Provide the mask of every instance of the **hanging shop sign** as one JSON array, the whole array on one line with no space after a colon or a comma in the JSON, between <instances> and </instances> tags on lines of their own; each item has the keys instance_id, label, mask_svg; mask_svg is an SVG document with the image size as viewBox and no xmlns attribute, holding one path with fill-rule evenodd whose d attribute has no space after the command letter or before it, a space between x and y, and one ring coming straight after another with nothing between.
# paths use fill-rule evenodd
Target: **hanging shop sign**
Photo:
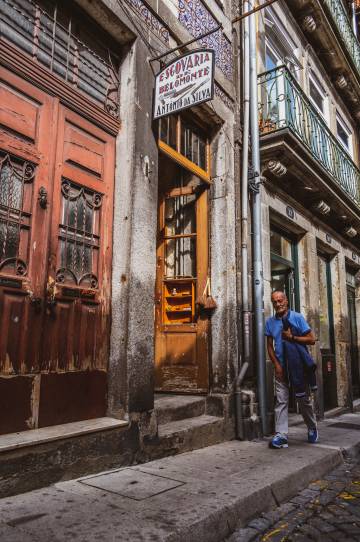
<instances>
[{"instance_id":1,"label":"hanging shop sign","mask_svg":"<svg viewBox=\"0 0 360 542\"><path fill-rule=\"evenodd\" d=\"M214 74L215 58L213 50L203 49L198 49L177 58L167 65L156 75L154 95L154 101L153 118L154 120L213 99L214 91Z\"/></svg>"}]
</instances>

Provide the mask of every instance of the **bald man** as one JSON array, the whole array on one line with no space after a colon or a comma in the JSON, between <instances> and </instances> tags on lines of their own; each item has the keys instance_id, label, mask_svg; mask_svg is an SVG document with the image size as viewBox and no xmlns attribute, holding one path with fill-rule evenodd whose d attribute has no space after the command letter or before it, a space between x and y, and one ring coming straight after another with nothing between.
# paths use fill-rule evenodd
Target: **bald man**
<instances>
[{"instance_id":1,"label":"bald man","mask_svg":"<svg viewBox=\"0 0 360 542\"><path fill-rule=\"evenodd\" d=\"M267 339L267 349L269 357L274 366L275 378L276 403L275 408L275 429L276 433L270 443L270 447L275 449L288 448L288 416L289 394L289 381L284 354L284 341L290 341L306 347L306 346L315 344L315 337L309 325L302 314L289 310L287 296L283 291L277 290L272 293L271 298L275 313L275 315L267 319L266 323L265 332ZM309 390L303 397L296 397L299 407L300 412L308 429L308 443L316 443L318 439L318 433L316 419L310 397ZM289 325L288 329L284 331L283 320L285 318Z\"/></svg>"}]
</instances>

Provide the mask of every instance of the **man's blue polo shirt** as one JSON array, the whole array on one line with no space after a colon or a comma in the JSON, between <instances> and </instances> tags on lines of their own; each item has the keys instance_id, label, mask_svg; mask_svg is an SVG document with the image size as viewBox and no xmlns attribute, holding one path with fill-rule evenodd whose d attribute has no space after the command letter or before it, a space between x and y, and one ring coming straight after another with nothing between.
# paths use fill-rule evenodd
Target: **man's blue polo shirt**
<instances>
[{"instance_id":1,"label":"man's blue polo shirt","mask_svg":"<svg viewBox=\"0 0 360 542\"><path fill-rule=\"evenodd\" d=\"M273 337L275 346L275 354L278 360L284 365L283 344L282 334L283 326L282 318L279 318L275 315L267 319L265 329L265 335ZM288 313L288 319L293 332L297 336L301 336L306 334L312 330L302 314L289 310Z\"/></svg>"}]
</instances>

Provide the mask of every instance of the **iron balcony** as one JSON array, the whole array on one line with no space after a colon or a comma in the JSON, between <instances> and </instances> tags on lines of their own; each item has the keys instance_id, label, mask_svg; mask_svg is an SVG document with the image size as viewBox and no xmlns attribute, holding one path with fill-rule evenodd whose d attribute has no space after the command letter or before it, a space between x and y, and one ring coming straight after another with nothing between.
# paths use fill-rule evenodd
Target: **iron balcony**
<instances>
[{"instance_id":1,"label":"iron balcony","mask_svg":"<svg viewBox=\"0 0 360 542\"><path fill-rule=\"evenodd\" d=\"M303 199L304 188L308 189L306 205L311 204L315 199L324 198L335 212L332 217L346 217L360 229L360 170L342 145L331 132L321 114L310 101L295 78L284 65L259 75L259 125L261 137L261 155L263 168L269 160L280 160L288 170L287 180L291 185L291 194L298 199ZM282 187L286 186L282 180Z\"/></svg>"},{"instance_id":2,"label":"iron balcony","mask_svg":"<svg viewBox=\"0 0 360 542\"><path fill-rule=\"evenodd\" d=\"M350 19L342 2L338 0L323 0L327 11L328 15L334 24L337 32L356 70L357 74L360 80L360 45L358 39L354 33Z\"/></svg>"}]
</instances>

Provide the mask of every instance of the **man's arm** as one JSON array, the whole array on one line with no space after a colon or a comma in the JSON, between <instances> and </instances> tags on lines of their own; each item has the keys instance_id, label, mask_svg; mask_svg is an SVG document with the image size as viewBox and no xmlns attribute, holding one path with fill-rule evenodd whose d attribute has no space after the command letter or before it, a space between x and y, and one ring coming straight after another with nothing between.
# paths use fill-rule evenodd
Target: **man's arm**
<instances>
[{"instance_id":1,"label":"man's arm","mask_svg":"<svg viewBox=\"0 0 360 542\"><path fill-rule=\"evenodd\" d=\"M314 334L312 330L311 330L307 333L301 336L297 336L293 335L290 329L283 331L282 335L283 339L289 341L304 345L314 345L316 341L315 335Z\"/></svg>"},{"instance_id":2,"label":"man's arm","mask_svg":"<svg viewBox=\"0 0 360 542\"><path fill-rule=\"evenodd\" d=\"M281 381L285 380L284 379L284 372L282 367L280 363L275 354L274 348L273 345L273 337L269 336L267 336L267 349L269 357L273 364L275 372L276 378Z\"/></svg>"}]
</instances>

